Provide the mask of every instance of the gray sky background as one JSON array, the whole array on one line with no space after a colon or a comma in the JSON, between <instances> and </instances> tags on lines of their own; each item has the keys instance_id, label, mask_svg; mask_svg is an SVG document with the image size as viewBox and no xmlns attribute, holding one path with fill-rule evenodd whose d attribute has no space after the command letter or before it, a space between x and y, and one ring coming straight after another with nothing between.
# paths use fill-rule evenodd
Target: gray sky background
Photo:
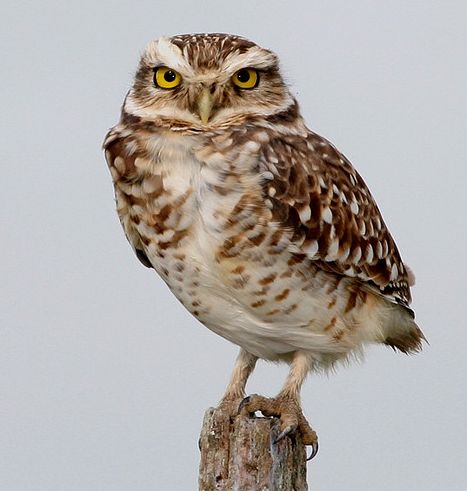
<instances>
[{"instance_id":1,"label":"gray sky background","mask_svg":"<svg viewBox=\"0 0 467 491\"><path fill-rule=\"evenodd\" d=\"M467 96L467 8L464 1L204 1L111 2L46 0L42 2L3 1L0 11L1 69L0 319L0 489L8 491L103 491L196 490L198 460L197 441L203 414L223 393L238 349L202 326L182 308L155 274L140 265L127 244L115 213L111 181L100 147L106 130L116 122L142 47L151 39L166 34L212 31L237 33L277 52L310 127L333 141L357 166L376 198L405 259L417 275L413 304L420 324L431 344L420 356L407 357L380 346L369 349L365 363L339 369L334 375L309 377L303 392L303 407L320 437L320 454L308 467L311 491L348 490L464 490L467 453L466 214ZM283 382L287 368L262 362L249 383L250 391L273 395Z\"/></svg>"}]
</instances>

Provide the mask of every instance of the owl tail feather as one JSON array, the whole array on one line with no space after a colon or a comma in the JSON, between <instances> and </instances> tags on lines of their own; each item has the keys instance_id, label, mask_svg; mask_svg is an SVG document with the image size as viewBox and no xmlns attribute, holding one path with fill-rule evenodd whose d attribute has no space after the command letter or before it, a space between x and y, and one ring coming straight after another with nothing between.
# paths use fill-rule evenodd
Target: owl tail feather
<instances>
[{"instance_id":1,"label":"owl tail feather","mask_svg":"<svg viewBox=\"0 0 467 491\"><path fill-rule=\"evenodd\" d=\"M406 354L416 353L422 351L422 342L428 342L422 331L415 322L412 316L412 310L399 306L394 306L387 322L385 331L386 336L383 342L392 348L396 351L398 350Z\"/></svg>"}]
</instances>

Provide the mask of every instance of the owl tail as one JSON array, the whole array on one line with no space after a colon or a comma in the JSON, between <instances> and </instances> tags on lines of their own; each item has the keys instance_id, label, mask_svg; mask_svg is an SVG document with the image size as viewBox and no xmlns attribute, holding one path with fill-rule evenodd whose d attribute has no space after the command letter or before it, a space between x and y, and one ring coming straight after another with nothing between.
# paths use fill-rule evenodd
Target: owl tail
<instances>
[{"instance_id":1,"label":"owl tail","mask_svg":"<svg viewBox=\"0 0 467 491\"><path fill-rule=\"evenodd\" d=\"M387 319L385 325L385 332L386 336L383 343L391 347L396 351L398 350L407 354L421 352L423 340L428 343L423 333L414 320L413 313L410 309L397 305L393 305L390 314Z\"/></svg>"}]
</instances>

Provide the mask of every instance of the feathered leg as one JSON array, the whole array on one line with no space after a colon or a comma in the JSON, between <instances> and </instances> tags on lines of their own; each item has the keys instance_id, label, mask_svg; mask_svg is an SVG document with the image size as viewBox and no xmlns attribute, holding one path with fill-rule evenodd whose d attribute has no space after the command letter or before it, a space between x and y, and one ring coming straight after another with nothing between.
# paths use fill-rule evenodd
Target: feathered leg
<instances>
[{"instance_id":1,"label":"feathered leg","mask_svg":"<svg viewBox=\"0 0 467 491\"><path fill-rule=\"evenodd\" d=\"M223 397L220 402L219 407L229 410L229 413L233 415L237 414L239 405L242 400L245 396L245 387L248 379L254 369L258 358L241 348L236 360L229 384Z\"/></svg>"}]
</instances>

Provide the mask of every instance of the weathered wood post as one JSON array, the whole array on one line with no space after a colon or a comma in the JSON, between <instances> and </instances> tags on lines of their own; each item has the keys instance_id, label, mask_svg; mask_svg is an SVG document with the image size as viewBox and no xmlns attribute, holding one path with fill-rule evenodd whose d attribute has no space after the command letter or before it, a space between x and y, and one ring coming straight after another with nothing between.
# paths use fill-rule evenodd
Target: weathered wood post
<instances>
[{"instance_id":1,"label":"weathered wood post","mask_svg":"<svg viewBox=\"0 0 467 491\"><path fill-rule=\"evenodd\" d=\"M199 475L199 491L306 491L308 487L306 481L306 450L299 434L287 437L275 444L271 442L280 434L278 418L261 418L238 416L232 420L222 409L210 408L205 414L200 439L201 457Z\"/></svg>"}]
</instances>

